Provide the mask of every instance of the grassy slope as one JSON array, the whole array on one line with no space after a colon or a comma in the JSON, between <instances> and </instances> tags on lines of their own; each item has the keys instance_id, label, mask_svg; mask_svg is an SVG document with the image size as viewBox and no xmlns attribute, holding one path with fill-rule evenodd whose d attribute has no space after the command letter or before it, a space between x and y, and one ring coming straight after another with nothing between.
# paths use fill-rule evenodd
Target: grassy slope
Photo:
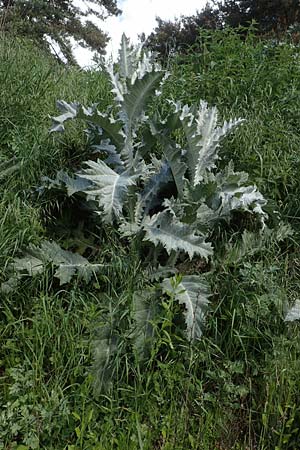
<instances>
[{"instance_id":1,"label":"grassy slope","mask_svg":"<svg viewBox=\"0 0 300 450\"><path fill-rule=\"evenodd\" d=\"M204 51L199 53L197 49L176 66L169 84L169 91L167 95L179 97L184 102L190 103L204 98L208 103L217 105L225 118L236 116L246 119L246 123L232 138L225 142L224 151L225 158L234 160L238 168L247 171L259 187L264 193L278 202L283 215L288 218L299 217L299 189L298 176L300 164L298 146L300 110L300 102L299 51L294 46L256 41L254 36L250 34L244 43L235 32L229 30L225 33L219 32L212 37L203 33L200 41Z\"/></svg>"},{"instance_id":2,"label":"grassy slope","mask_svg":"<svg viewBox=\"0 0 300 450\"><path fill-rule=\"evenodd\" d=\"M205 336L196 349L187 347L177 336L161 337L158 360L156 353L144 371L125 353L120 354L117 366L120 381L108 396L94 397L90 369L92 363L91 345L104 309L109 306L113 311L122 311L125 321L133 287L142 283L134 255L122 255L115 237L96 230L102 251L109 254L114 263L106 276L88 290L77 284L63 290L54 285L50 275L25 283L19 293L1 298L0 315L0 402L0 448L41 449L184 449L223 449L272 448L295 449L300 421L299 394L299 343L297 326L285 327L281 317L282 303L295 299L299 290L299 262L297 254L297 233L291 241L279 244L271 240L254 257L251 249L243 253L234 247L229 251L222 248L220 236L214 283L215 297ZM284 45L272 48L242 42L231 32L226 38L205 39L206 53L192 55L189 60L175 66L164 94L191 103L203 98L218 106L226 119L233 115L246 117L247 123L224 143L224 159L234 159L237 168L246 170L264 193L276 203L285 220L290 220L297 230L299 222L299 171L298 162L300 82L297 50ZM22 161L19 170L1 182L0 256L3 269L18 249L58 230L46 226L50 205L41 205L29 193L43 175L53 175L60 167L75 166L85 152L85 143L81 128L71 127L65 136L48 136L49 115L56 114L55 101L61 99L89 104L97 101L105 107L109 101L106 79L100 74L65 70L29 45L2 40L0 46L1 63L0 74L0 136L1 160L16 155ZM232 229L222 233L234 232L233 243L238 229Z\"/></svg>"}]
</instances>

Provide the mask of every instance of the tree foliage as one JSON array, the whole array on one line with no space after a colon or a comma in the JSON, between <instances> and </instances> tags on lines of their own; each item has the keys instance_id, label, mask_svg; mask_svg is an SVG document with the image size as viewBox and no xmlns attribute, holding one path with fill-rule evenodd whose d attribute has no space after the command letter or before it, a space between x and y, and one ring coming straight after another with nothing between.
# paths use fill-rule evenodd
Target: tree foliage
<instances>
[{"instance_id":1,"label":"tree foliage","mask_svg":"<svg viewBox=\"0 0 300 450\"><path fill-rule=\"evenodd\" d=\"M170 52L179 50L181 52L185 52L189 47L195 43L199 34L199 28L211 29L215 29L220 26L219 19L218 10L213 8L207 4L203 10L191 16L183 16L179 19L175 19L174 22L157 18L157 25L155 29L146 40L146 46L152 50L157 52L163 56L167 56Z\"/></svg>"},{"instance_id":2,"label":"tree foliage","mask_svg":"<svg viewBox=\"0 0 300 450\"><path fill-rule=\"evenodd\" d=\"M300 20L300 2L296 0L226 0L221 2L220 0L213 0L211 4L207 3L204 9L191 16L184 16L174 21L163 20L157 17L157 25L154 31L145 39L147 47L165 57L176 50L182 53L186 53L192 45L196 43L199 36L200 29L206 29L213 30L222 28L226 26L235 27L241 26L246 27L254 20L257 24L257 29L259 33L267 33L271 31L278 33L286 31L289 26L294 24Z\"/></svg>"},{"instance_id":3,"label":"tree foliage","mask_svg":"<svg viewBox=\"0 0 300 450\"><path fill-rule=\"evenodd\" d=\"M230 0L226 0L223 2L218 2L219 14L221 19L229 26L236 27L240 25L245 26L254 19L258 23L260 31L264 32L273 31L284 31L291 25L298 21L300 17L300 4L298 0L242 0L238 1Z\"/></svg>"},{"instance_id":4,"label":"tree foliage","mask_svg":"<svg viewBox=\"0 0 300 450\"><path fill-rule=\"evenodd\" d=\"M70 63L75 63L71 48L71 37L80 45L91 49L101 54L105 53L105 47L108 40L107 34L100 30L88 17L92 17L100 19L104 19L111 15L116 15L120 13L116 0L88 0L88 6L85 11L74 5L73 0L0 0L0 30L10 32L16 35L26 36L31 38L49 50L54 50L53 41L59 45L61 55L59 58Z\"/></svg>"}]
</instances>

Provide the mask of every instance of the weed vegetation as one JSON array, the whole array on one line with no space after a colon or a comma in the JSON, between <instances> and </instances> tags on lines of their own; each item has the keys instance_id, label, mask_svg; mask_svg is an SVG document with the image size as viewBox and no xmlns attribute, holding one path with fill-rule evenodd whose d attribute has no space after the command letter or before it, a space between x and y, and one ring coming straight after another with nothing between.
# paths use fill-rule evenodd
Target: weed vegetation
<instances>
[{"instance_id":1,"label":"weed vegetation","mask_svg":"<svg viewBox=\"0 0 300 450\"><path fill-rule=\"evenodd\" d=\"M169 74L155 97L152 83L163 80L154 69L141 69L135 85L135 95L115 100L110 78L101 68L86 72L61 66L29 42L1 37L0 46L0 230L1 289L0 314L0 449L11 450L183 450L187 449L212 450L296 450L300 443L300 364L299 311L290 309L299 298L300 280L299 238L300 198L299 170L300 48L288 41L259 41L253 34L227 30L213 33L201 32L199 49L196 45L188 55L169 60ZM246 119L220 140L217 162L213 143L197 146L206 149L208 165L200 172L200 155L194 172L190 157L195 135L201 138L214 120L214 105L220 114L214 129L233 118ZM116 89L129 89L130 68L125 74L120 63L121 78L113 78ZM106 119L121 110L123 136L115 132L119 122ZM48 133L55 115L54 128L65 133ZM117 192L111 203L107 200L113 186ZM202 118L205 126L197 129L195 118ZM184 109L185 104L197 106L197 111ZM156 129L144 118L144 108ZM160 236L167 224L170 236ZM80 107L98 104L92 111ZM192 140L188 133L195 119ZM57 113L56 100L64 100ZM288 310L295 320L285 320Z\"/></svg>"}]
</instances>

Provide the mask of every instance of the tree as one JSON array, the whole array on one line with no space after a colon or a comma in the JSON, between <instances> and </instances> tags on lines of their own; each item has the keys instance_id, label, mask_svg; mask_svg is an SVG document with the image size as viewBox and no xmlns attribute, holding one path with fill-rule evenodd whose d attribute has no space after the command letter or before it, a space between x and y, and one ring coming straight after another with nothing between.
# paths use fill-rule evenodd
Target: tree
<instances>
[{"instance_id":1,"label":"tree","mask_svg":"<svg viewBox=\"0 0 300 450\"><path fill-rule=\"evenodd\" d=\"M279 32L284 31L291 25L300 20L300 4L299 0L242 0L238 1L230 0L226 0L223 2L217 2L220 14L220 18L229 26L236 27L240 25L247 26L253 19L258 22L260 31L264 32L273 31Z\"/></svg>"},{"instance_id":2,"label":"tree","mask_svg":"<svg viewBox=\"0 0 300 450\"><path fill-rule=\"evenodd\" d=\"M211 0L211 4L207 3L204 9L191 16L184 16L174 21L167 21L157 18L157 26L147 39L143 35L141 38L145 43L148 48L159 53L163 59L168 56L173 51L182 53L186 53L192 44L196 44L200 28L213 30L217 29L221 29L227 26L235 27L242 26L247 27L254 19L257 23L258 32L263 33L274 31L278 33L286 31L289 26L300 21L300 0Z\"/></svg>"},{"instance_id":3,"label":"tree","mask_svg":"<svg viewBox=\"0 0 300 450\"><path fill-rule=\"evenodd\" d=\"M105 47L109 38L106 33L100 30L88 17L92 16L102 20L106 18L110 15L116 15L122 12L118 9L116 0L89 0L85 11L74 5L73 0L0 0L0 30L7 32L11 32L15 35L28 36L49 50L53 47L52 41L56 42L59 46L62 57L57 56L61 59L69 63L76 63L72 53L71 38L74 38L77 43L84 47L87 47L101 54L105 54Z\"/></svg>"},{"instance_id":4,"label":"tree","mask_svg":"<svg viewBox=\"0 0 300 450\"><path fill-rule=\"evenodd\" d=\"M160 18L157 18L157 26L153 32L149 36L146 40L146 46L152 50L158 52L161 56L166 57L171 51L179 51L182 53L186 52L190 46L194 44L199 36L199 28L214 29L218 28L220 24L217 10L208 5L201 11L192 16L183 16L173 22L171 21L165 21Z\"/></svg>"}]
</instances>

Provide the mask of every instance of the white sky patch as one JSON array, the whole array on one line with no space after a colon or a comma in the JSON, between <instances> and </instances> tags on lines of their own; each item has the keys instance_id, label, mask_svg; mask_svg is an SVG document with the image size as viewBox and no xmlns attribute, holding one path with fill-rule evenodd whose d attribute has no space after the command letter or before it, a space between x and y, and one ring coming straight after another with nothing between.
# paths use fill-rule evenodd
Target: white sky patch
<instances>
[{"instance_id":1,"label":"white sky patch","mask_svg":"<svg viewBox=\"0 0 300 450\"><path fill-rule=\"evenodd\" d=\"M48 35L44 35L45 40L47 41L50 47L50 52L56 56L65 63L67 63L67 60L61 51L60 48L59 44L53 39L49 36Z\"/></svg>"},{"instance_id":2,"label":"white sky patch","mask_svg":"<svg viewBox=\"0 0 300 450\"><path fill-rule=\"evenodd\" d=\"M182 15L192 15L201 10L207 2L206 0L122 0L117 3L123 14L117 17L110 17L103 22L101 21L95 22L99 27L108 33L111 39L107 47L107 55L111 54L115 57L117 53L123 32L130 38L133 43L137 41L139 35L143 33L147 36L152 32L156 25L156 17L160 17L164 20L171 20ZM81 66L88 66L91 62L91 53L85 49L78 47L75 52L76 57Z\"/></svg>"}]
</instances>

